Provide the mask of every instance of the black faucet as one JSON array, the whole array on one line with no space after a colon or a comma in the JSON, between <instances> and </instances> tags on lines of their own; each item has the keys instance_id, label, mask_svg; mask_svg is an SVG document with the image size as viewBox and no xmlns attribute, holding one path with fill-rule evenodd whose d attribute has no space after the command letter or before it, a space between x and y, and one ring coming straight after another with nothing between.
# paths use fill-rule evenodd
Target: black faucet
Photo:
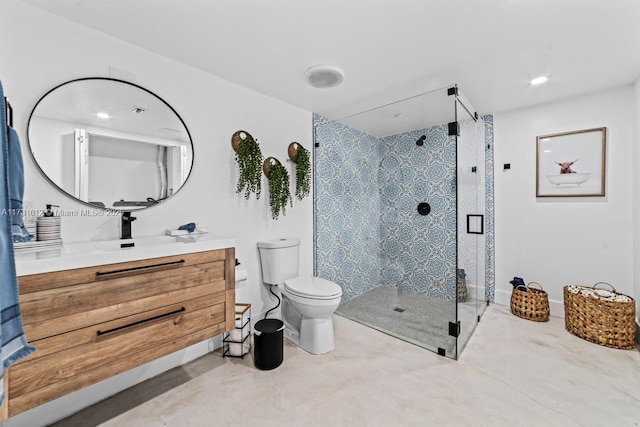
<instances>
[{"instance_id":1,"label":"black faucet","mask_svg":"<svg viewBox=\"0 0 640 427\"><path fill-rule=\"evenodd\" d=\"M131 216L131 212L125 211L122 212L121 225L121 239L132 239L131 232L131 223L138 218Z\"/></svg>"}]
</instances>

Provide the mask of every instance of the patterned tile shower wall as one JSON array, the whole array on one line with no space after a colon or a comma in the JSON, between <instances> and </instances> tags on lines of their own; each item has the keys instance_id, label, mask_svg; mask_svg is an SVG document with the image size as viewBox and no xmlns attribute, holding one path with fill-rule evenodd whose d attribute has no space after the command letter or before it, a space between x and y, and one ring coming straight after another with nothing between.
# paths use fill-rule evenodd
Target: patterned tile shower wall
<instances>
[{"instance_id":1,"label":"patterned tile shower wall","mask_svg":"<svg viewBox=\"0 0 640 427\"><path fill-rule=\"evenodd\" d=\"M494 148L493 125L493 115L487 115L482 117L485 125L485 189L486 203L485 207L486 211L486 261L486 267L485 271L486 279L485 297L487 301L495 302L495 265L494 260L495 248L494 244L495 240L495 232L494 187Z\"/></svg>"},{"instance_id":2,"label":"patterned tile shower wall","mask_svg":"<svg viewBox=\"0 0 640 427\"><path fill-rule=\"evenodd\" d=\"M382 138L378 138L314 114L314 142L319 143L314 152L314 209L315 263L316 275L337 282L343 289L343 302L379 286L395 286L406 291L423 293L442 299L455 299L456 269L456 169L456 139L449 136L445 125L400 134ZM492 165L486 164L487 200L493 200ZM416 208L420 201L428 201L432 210L428 216L418 215ZM487 212L487 232L493 229L492 215ZM428 138L422 147L414 143L423 134ZM487 278L494 272L487 263ZM493 294L493 286L486 292Z\"/></svg>"},{"instance_id":3,"label":"patterned tile shower wall","mask_svg":"<svg viewBox=\"0 0 640 427\"><path fill-rule=\"evenodd\" d=\"M319 146L314 149L314 199L315 219L314 223L316 275L339 284L343 290L343 302L380 285L381 268L380 247L381 240L379 223L380 199L377 182L377 172L379 167L378 138L314 114L314 137Z\"/></svg>"},{"instance_id":4,"label":"patterned tile shower wall","mask_svg":"<svg viewBox=\"0 0 640 427\"><path fill-rule=\"evenodd\" d=\"M455 182L456 176L456 137L448 135L448 127L444 125L380 138L381 165L378 176L381 199L380 233L382 238L381 247L381 285L395 287L403 291L422 293L439 299L455 300L456 272L456 196ZM431 207L431 214L423 216L416 211L419 202L427 202ZM417 146L415 141L423 135L427 136L423 146Z\"/></svg>"}]
</instances>

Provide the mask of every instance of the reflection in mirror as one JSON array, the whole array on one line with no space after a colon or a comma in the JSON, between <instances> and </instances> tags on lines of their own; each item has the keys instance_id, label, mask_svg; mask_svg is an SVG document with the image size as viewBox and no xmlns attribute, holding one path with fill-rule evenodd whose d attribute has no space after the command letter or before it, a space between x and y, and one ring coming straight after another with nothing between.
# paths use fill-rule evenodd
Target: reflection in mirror
<instances>
[{"instance_id":1,"label":"reflection in mirror","mask_svg":"<svg viewBox=\"0 0 640 427\"><path fill-rule=\"evenodd\" d=\"M193 161L193 150L190 135L184 123L172 107L156 95L143 88L128 82L104 78L87 78L68 82L58 86L43 96L34 108L28 123L28 137L31 153L37 165L48 180L68 195L93 206L119 210L139 209L157 204L172 196L183 186L189 175Z\"/></svg>"}]
</instances>

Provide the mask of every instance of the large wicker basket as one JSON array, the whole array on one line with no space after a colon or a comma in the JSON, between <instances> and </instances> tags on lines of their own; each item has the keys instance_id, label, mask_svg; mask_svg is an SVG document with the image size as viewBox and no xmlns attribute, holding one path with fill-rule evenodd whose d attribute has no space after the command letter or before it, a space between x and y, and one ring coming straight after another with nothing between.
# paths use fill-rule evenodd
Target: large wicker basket
<instances>
[{"instance_id":1,"label":"large wicker basket","mask_svg":"<svg viewBox=\"0 0 640 427\"><path fill-rule=\"evenodd\" d=\"M569 286L564 287L565 326L568 332L584 339L604 346L621 349L632 349L636 347L635 302L630 296L618 293L612 285L602 282L598 282L593 287L583 286L578 286L579 290L592 291L574 293L569 290ZM604 284L610 286L612 290L612 295L626 297L627 301L614 301L599 295L597 285Z\"/></svg>"},{"instance_id":2,"label":"large wicker basket","mask_svg":"<svg viewBox=\"0 0 640 427\"><path fill-rule=\"evenodd\" d=\"M525 286L521 285L513 289L510 303L512 313L517 316L529 320L539 322L543 322L548 320L550 311L548 298L548 294L544 291L539 283L535 282L531 282ZM532 285L538 285L540 289L532 287Z\"/></svg>"}]
</instances>

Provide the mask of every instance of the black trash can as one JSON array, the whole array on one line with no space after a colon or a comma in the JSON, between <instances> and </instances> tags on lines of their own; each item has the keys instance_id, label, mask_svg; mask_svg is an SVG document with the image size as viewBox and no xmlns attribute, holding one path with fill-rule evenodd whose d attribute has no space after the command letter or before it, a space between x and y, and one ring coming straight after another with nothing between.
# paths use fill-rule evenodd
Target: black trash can
<instances>
[{"instance_id":1,"label":"black trash can","mask_svg":"<svg viewBox=\"0 0 640 427\"><path fill-rule=\"evenodd\" d=\"M264 370L269 370L277 368L283 362L283 343L284 323L278 319L264 319L257 322L254 327L254 366L259 369Z\"/></svg>"}]
</instances>

